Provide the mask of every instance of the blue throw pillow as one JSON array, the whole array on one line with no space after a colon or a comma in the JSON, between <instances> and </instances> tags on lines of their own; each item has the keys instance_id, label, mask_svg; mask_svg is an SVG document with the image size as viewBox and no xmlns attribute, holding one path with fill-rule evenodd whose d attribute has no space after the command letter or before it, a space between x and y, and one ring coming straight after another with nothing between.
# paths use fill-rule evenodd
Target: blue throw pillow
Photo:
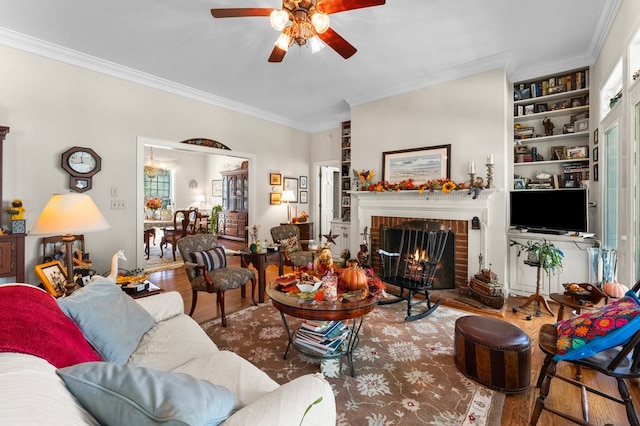
<instances>
[{"instance_id":1,"label":"blue throw pillow","mask_svg":"<svg viewBox=\"0 0 640 426\"><path fill-rule=\"evenodd\" d=\"M235 397L227 388L181 373L166 372L150 368L101 362L89 362L57 370L57 374L61 377L67 387L85 409L102 425L160 425L164 426L181 425L217 425L227 418L235 406Z\"/></svg>"},{"instance_id":2,"label":"blue throw pillow","mask_svg":"<svg viewBox=\"0 0 640 426\"><path fill-rule=\"evenodd\" d=\"M130 356L137 347L143 335L154 326L155 322L152 316L129 296L123 292L119 286L106 278L97 280L76 291L70 296L58 300L59 307L78 325L85 337L94 347L105 361L123 364L127 362Z\"/></svg>"}]
</instances>

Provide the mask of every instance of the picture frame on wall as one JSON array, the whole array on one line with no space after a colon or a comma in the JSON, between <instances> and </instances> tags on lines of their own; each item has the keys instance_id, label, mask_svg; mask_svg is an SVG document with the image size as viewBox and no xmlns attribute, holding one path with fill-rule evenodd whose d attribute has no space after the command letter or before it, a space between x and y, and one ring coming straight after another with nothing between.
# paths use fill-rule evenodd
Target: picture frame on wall
<instances>
[{"instance_id":1,"label":"picture frame on wall","mask_svg":"<svg viewBox=\"0 0 640 426\"><path fill-rule=\"evenodd\" d=\"M597 145L598 143L598 129L597 127L594 131L593 139L594 141L594 145Z\"/></svg>"},{"instance_id":2,"label":"picture frame on wall","mask_svg":"<svg viewBox=\"0 0 640 426\"><path fill-rule=\"evenodd\" d=\"M308 189L308 187L307 176L300 176L300 182L299 180L300 185L300 189Z\"/></svg>"},{"instance_id":3,"label":"picture frame on wall","mask_svg":"<svg viewBox=\"0 0 640 426\"><path fill-rule=\"evenodd\" d=\"M307 204L308 202L308 192L306 191L302 191L301 189L299 199L301 204Z\"/></svg>"},{"instance_id":4,"label":"picture frame on wall","mask_svg":"<svg viewBox=\"0 0 640 426\"><path fill-rule=\"evenodd\" d=\"M415 182L425 182L433 179L450 178L451 154L451 144L426 147L383 152L383 180L393 183L397 183L406 180L411 179Z\"/></svg>"},{"instance_id":5,"label":"picture frame on wall","mask_svg":"<svg viewBox=\"0 0 640 426\"><path fill-rule=\"evenodd\" d=\"M222 180L212 180L212 197L222 197Z\"/></svg>"},{"instance_id":6,"label":"picture frame on wall","mask_svg":"<svg viewBox=\"0 0 640 426\"><path fill-rule=\"evenodd\" d=\"M296 203L298 202L298 181L299 183L298 178L286 177L284 177L283 182L283 190L291 190L293 193L295 198L297 199L291 202Z\"/></svg>"},{"instance_id":7,"label":"picture frame on wall","mask_svg":"<svg viewBox=\"0 0 640 426\"><path fill-rule=\"evenodd\" d=\"M594 147L592 153L593 161L596 162L598 161L598 148L596 147Z\"/></svg>"},{"instance_id":8,"label":"picture frame on wall","mask_svg":"<svg viewBox=\"0 0 640 426\"><path fill-rule=\"evenodd\" d=\"M280 205L281 203L281 193L279 192L271 192L270 195L270 204L273 205Z\"/></svg>"},{"instance_id":9,"label":"picture frame on wall","mask_svg":"<svg viewBox=\"0 0 640 426\"><path fill-rule=\"evenodd\" d=\"M594 164L593 167L593 177L594 181L599 181L599 168L598 164Z\"/></svg>"},{"instance_id":10,"label":"picture frame on wall","mask_svg":"<svg viewBox=\"0 0 640 426\"><path fill-rule=\"evenodd\" d=\"M36 274L41 281L47 291L48 292L55 297L59 297L65 294L65 287L67 278L66 273L62 264L60 261L51 261L36 266L35 269Z\"/></svg>"},{"instance_id":11,"label":"picture frame on wall","mask_svg":"<svg viewBox=\"0 0 640 426\"><path fill-rule=\"evenodd\" d=\"M270 185L272 185L277 186L282 185L282 174L278 173L270 173Z\"/></svg>"}]
</instances>

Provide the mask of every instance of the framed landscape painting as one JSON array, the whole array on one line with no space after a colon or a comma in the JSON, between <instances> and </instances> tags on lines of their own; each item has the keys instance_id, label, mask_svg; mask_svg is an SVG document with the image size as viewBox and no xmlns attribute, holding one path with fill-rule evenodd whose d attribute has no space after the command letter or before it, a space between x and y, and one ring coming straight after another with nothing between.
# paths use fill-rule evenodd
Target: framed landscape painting
<instances>
[{"instance_id":1,"label":"framed landscape painting","mask_svg":"<svg viewBox=\"0 0 640 426\"><path fill-rule=\"evenodd\" d=\"M450 168L451 160L450 156L451 148L451 144L402 150L383 152L383 179L391 183L396 183L411 179L417 183L423 183L430 180L450 177Z\"/></svg>"}]
</instances>

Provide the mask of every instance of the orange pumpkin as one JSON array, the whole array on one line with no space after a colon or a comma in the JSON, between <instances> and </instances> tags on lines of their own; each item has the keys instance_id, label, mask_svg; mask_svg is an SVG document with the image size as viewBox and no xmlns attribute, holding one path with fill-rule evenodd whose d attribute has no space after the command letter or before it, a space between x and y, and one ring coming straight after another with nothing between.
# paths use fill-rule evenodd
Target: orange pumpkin
<instances>
[{"instance_id":1,"label":"orange pumpkin","mask_svg":"<svg viewBox=\"0 0 640 426\"><path fill-rule=\"evenodd\" d=\"M603 289L605 293L614 298L618 298L623 297L628 290L628 287L624 285L617 282L617 279L612 282L608 282L604 284Z\"/></svg>"},{"instance_id":2,"label":"orange pumpkin","mask_svg":"<svg viewBox=\"0 0 640 426\"><path fill-rule=\"evenodd\" d=\"M350 260L348 263L349 266L341 271L341 278L347 286L348 291L352 291L363 290L364 295L366 295L368 291L368 278L366 274L365 270L358 266L357 261Z\"/></svg>"}]
</instances>

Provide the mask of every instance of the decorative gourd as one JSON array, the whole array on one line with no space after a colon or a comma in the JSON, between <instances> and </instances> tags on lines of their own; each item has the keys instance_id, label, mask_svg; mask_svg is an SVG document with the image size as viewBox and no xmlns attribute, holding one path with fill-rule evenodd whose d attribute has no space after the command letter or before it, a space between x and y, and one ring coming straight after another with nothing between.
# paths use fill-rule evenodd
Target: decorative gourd
<instances>
[{"instance_id":1,"label":"decorative gourd","mask_svg":"<svg viewBox=\"0 0 640 426\"><path fill-rule=\"evenodd\" d=\"M628 287L624 285L617 282L617 279L612 282L608 282L604 284L603 289L605 293L614 298L618 298L623 297L628 290Z\"/></svg>"},{"instance_id":2,"label":"decorative gourd","mask_svg":"<svg viewBox=\"0 0 640 426\"><path fill-rule=\"evenodd\" d=\"M341 278L347 286L348 291L352 291L363 290L363 295L366 295L368 291L368 278L365 271L360 267L359 267L357 262L351 259L348 263L348 267L344 268L341 273Z\"/></svg>"}]
</instances>

